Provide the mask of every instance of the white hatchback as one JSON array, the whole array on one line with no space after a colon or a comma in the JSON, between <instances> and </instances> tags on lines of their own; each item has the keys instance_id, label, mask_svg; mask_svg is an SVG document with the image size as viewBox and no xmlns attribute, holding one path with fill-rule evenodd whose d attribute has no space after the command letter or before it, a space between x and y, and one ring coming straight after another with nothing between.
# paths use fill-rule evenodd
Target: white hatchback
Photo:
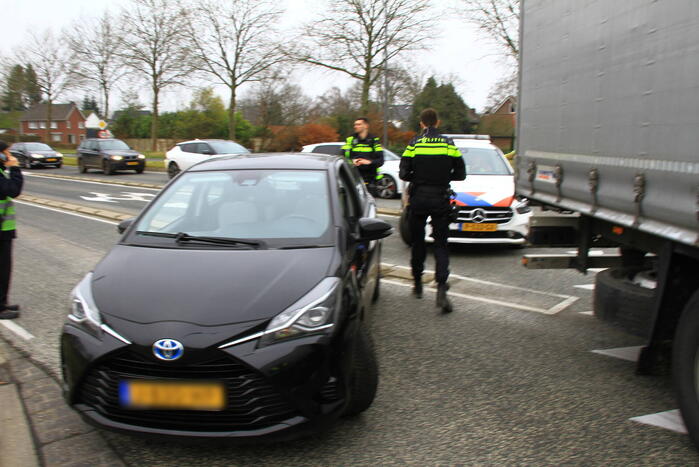
<instances>
[{"instance_id":1,"label":"white hatchback","mask_svg":"<svg viewBox=\"0 0 699 467\"><path fill-rule=\"evenodd\" d=\"M525 243L529 230L529 221L532 214L531 209L526 199L518 199L515 194L515 182L512 168L500 149L491 143L487 135L462 135L452 134L447 136L451 137L464 158L467 175L465 181L451 181L451 187L456 195L454 203L459 206L458 220L450 224L449 235L449 243L481 243L521 245ZM406 243L412 242L407 231L407 217L402 214L400 226L401 236ZM432 226L428 224L426 231L426 241L432 241ZM403 196L403 204L407 203L407 197Z\"/></svg>"},{"instance_id":2,"label":"white hatchback","mask_svg":"<svg viewBox=\"0 0 699 467\"><path fill-rule=\"evenodd\" d=\"M179 173L198 163L216 156L247 154L251 152L241 145L233 141L213 139L202 140L196 139L197 140L187 141L176 144L173 148L166 152L165 164L169 177L173 178Z\"/></svg>"},{"instance_id":3,"label":"white hatchback","mask_svg":"<svg viewBox=\"0 0 699 467\"><path fill-rule=\"evenodd\" d=\"M403 190L404 183L399 177L399 171L400 157L388 149L384 149L384 164L378 171L384 176L376 182L376 195L381 198L388 199L399 197ZM329 142L327 143L320 143L307 145L302 148L300 152L320 153L334 155L339 155L341 146L345 143L339 142Z\"/></svg>"}]
</instances>

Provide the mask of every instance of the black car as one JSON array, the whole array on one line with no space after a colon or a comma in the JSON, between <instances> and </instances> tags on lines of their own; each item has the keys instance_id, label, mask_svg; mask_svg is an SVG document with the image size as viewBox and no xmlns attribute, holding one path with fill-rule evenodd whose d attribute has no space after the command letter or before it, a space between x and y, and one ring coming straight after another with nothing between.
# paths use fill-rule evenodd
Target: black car
<instances>
[{"instance_id":1,"label":"black car","mask_svg":"<svg viewBox=\"0 0 699 467\"><path fill-rule=\"evenodd\" d=\"M89 168L101 169L106 174L111 175L118 170L134 170L138 173L142 173L145 168L145 156L137 151L130 148L124 141L117 139L109 139L90 138L83 140L77 150L77 164L81 173L86 173Z\"/></svg>"},{"instance_id":2,"label":"black car","mask_svg":"<svg viewBox=\"0 0 699 467\"><path fill-rule=\"evenodd\" d=\"M9 149L12 155L17 158L21 167L27 169L38 167L52 167L61 168L63 161L63 155L46 144L37 142L21 142L12 144Z\"/></svg>"},{"instance_id":3,"label":"black car","mask_svg":"<svg viewBox=\"0 0 699 467\"><path fill-rule=\"evenodd\" d=\"M167 186L136 219L120 223L121 240L75 288L72 294L72 308L62 332L61 351L65 398L88 422L111 429L150 434L190 437L267 438L292 437L320 427L343 414L358 414L372 405L378 382L378 371L368 331L371 304L379 295L380 239L392 233L391 225L376 218L376 207L354 168L341 158L323 155L251 154L210 159L182 173Z\"/></svg>"}]
</instances>

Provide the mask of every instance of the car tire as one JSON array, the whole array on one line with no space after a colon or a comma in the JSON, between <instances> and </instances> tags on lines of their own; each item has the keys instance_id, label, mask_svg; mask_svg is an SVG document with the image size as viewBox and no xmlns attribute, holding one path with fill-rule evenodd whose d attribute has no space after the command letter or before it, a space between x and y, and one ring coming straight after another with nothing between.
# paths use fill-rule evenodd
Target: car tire
<instances>
[{"instance_id":1,"label":"car tire","mask_svg":"<svg viewBox=\"0 0 699 467\"><path fill-rule=\"evenodd\" d=\"M401 213L399 224L399 230L400 236L403 242L408 246L412 246L412 237L410 231L409 220L409 216L408 209L404 208Z\"/></svg>"},{"instance_id":2,"label":"car tire","mask_svg":"<svg viewBox=\"0 0 699 467\"><path fill-rule=\"evenodd\" d=\"M105 175L112 175L114 174L114 170L110 162L106 160L104 160L102 164L103 171Z\"/></svg>"},{"instance_id":3,"label":"car tire","mask_svg":"<svg viewBox=\"0 0 699 467\"><path fill-rule=\"evenodd\" d=\"M80 173L87 173L87 168L85 165L83 158L79 157L78 156L77 161L78 169Z\"/></svg>"},{"instance_id":4,"label":"car tire","mask_svg":"<svg viewBox=\"0 0 699 467\"><path fill-rule=\"evenodd\" d=\"M655 291L635 284L631 280L635 275L645 269L641 267L621 267L604 270L597 274L596 278L593 301L593 307L595 316L636 336L647 337L652 325L652 321Z\"/></svg>"},{"instance_id":5,"label":"car tire","mask_svg":"<svg viewBox=\"0 0 699 467\"><path fill-rule=\"evenodd\" d=\"M675 332L673 346L672 369L675 393L688 434L695 446L699 448L699 291L695 291L685 306Z\"/></svg>"},{"instance_id":6,"label":"car tire","mask_svg":"<svg viewBox=\"0 0 699 467\"><path fill-rule=\"evenodd\" d=\"M29 158L25 156L23 156L21 160L21 165L23 169L31 169L31 163L29 162Z\"/></svg>"},{"instance_id":7,"label":"car tire","mask_svg":"<svg viewBox=\"0 0 699 467\"><path fill-rule=\"evenodd\" d=\"M57 164L54 166L58 169L60 169L62 166L62 164Z\"/></svg>"},{"instance_id":8,"label":"car tire","mask_svg":"<svg viewBox=\"0 0 699 467\"><path fill-rule=\"evenodd\" d=\"M387 199L392 199L398 197L398 186L396 180L390 175L384 173L383 177L375 182L375 191L376 195L380 198Z\"/></svg>"},{"instance_id":9,"label":"car tire","mask_svg":"<svg viewBox=\"0 0 699 467\"><path fill-rule=\"evenodd\" d=\"M376 394L378 385L378 366L375 355L372 341L364 326L360 324L354 344L353 360L352 360L349 385L348 402L344 412L344 416L354 416L359 414L368 409L372 404Z\"/></svg>"},{"instance_id":10,"label":"car tire","mask_svg":"<svg viewBox=\"0 0 699 467\"><path fill-rule=\"evenodd\" d=\"M142 174L144 171L144 167L140 167L136 169L135 168L135 172L138 174Z\"/></svg>"},{"instance_id":11,"label":"car tire","mask_svg":"<svg viewBox=\"0 0 699 467\"><path fill-rule=\"evenodd\" d=\"M180 169L176 162L171 162L168 166L167 168L167 172L170 179L174 178L176 176L180 173Z\"/></svg>"}]
</instances>

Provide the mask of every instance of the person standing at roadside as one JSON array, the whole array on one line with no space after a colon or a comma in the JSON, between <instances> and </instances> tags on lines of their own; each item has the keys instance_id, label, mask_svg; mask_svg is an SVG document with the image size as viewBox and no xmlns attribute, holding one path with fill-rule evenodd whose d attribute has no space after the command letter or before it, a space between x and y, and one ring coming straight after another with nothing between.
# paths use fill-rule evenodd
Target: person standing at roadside
<instances>
[{"instance_id":1,"label":"person standing at roadside","mask_svg":"<svg viewBox=\"0 0 699 467\"><path fill-rule=\"evenodd\" d=\"M18 196L21 192L23 184L23 178L17 159L10 153L7 143L0 141L0 319L13 319L19 317L19 306L7 304L10 281L12 262L12 242L15 237L15 210L12 199Z\"/></svg>"},{"instance_id":2,"label":"person standing at roadside","mask_svg":"<svg viewBox=\"0 0 699 467\"><path fill-rule=\"evenodd\" d=\"M410 182L409 195L409 223L412 242L411 253L411 265L414 282L413 293L418 298L422 298L422 276L426 254L425 237L425 228L427 217L431 218L434 242L434 251L436 266L435 278L438 285L436 305L446 314L453 310L452 305L447 296L449 269L449 260L447 242L448 237L450 206L450 181L464 180L466 176L465 166L462 156L451 139L440 134L437 129L439 122L437 113L434 109L428 108L420 113L420 123L422 133L411 140L401 158L399 175L401 179Z\"/></svg>"},{"instance_id":3,"label":"person standing at roadside","mask_svg":"<svg viewBox=\"0 0 699 467\"><path fill-rule=\"evenodd\" d=\"M369 190L373 196L375 193L375 184L382 176L379 172L379 168L383 165L384 161L383 150L379 138L374 136L369 133L369 120L365 117L361 117L355 120L354 125L355 133L347 138L344 145L341 147L340 154L346 157L358 170Z\"/></svg>"}]
</instances>

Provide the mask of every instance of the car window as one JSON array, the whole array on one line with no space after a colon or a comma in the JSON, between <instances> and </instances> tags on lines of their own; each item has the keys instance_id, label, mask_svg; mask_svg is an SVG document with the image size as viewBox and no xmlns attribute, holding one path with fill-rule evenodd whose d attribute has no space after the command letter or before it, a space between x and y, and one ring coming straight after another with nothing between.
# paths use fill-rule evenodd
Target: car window
<instances>
[{"instance_id":1,"label":"car window","mask_svg":"<svg viewBox=\"0 0 699 467\"><path fill-rule=\"evenodd\" d=\"M333 145L320 145L315 147L312 151L314 153L318 153L332 155L339 155L340 151L341 145L335 145L337 144Z\"/></svg>"},{"instance_id":2,"label":"car window","mask_svg":"<svg viewBox=\"0 0 699 467\"><path fill-rule=\"evenodd\" d=\"M182 152L194 153L196 149L197 143L185 143L177 145L180 147L180 148Z\"/></svg>"},{"instance_id":3,"label":"car window","mask_svg":"<svg viewBox=\"0 0 699 467\"><path fill-rule=\"evenodd\" d=\"M22 150L23 143L15 143L11 145L9 149L12 151L13 150Z\"/></svg>"},{"instance_id":4,"label":"car window","mask_svg":"<svg viewBox=\"0 0 699 467\"><path fill-rule=\"evenodd\" d=\"M204 143L197 143L195 152L199 153L200 154L214 154L214 152L209 145L210 144Z\"/></svg>"},{"instance_id":5,"label":"car window","mask_svg":"<svg viewBox=\"0 0 699 467\"><path fill-rule=\"evenodd\" d=\"M170 185L149 207L137 226L136 231L172 233L185 232L191 235L213 237L255 239L264 240L270 248L290 246L325 244L332 241L331 205L329 200L327 175L326 171L300 170L233 170L222 172L200 172L184 173ZM169 239L133 234L137 242L164 242L174 247L180 247Z\"/></svg>"},{"instance_id":6,"label":"car window","mask_svg":"<svg viewBox=\"0 0 699 467\"><path fill-rule=\"evenodd\" d=\"M51 151L52 149L51 147L45 144L41 143L26 143L24 148L30 151Z\"/></svg>"},{"instance_id":7,"label":"car window","mask_svg":"<svg viewBox=\"0 0 699 467\"><path fill-rule=\"evenodd\" d=\"M209 141L208 143L213 150L214 154L245 154L251 152L243 146L239 144L232 141Z\"/></svg>"},{"instance_id":8,"label":"car window","mask_svg":"<svg viewBox=\"0 0 699 467\"><path fill-rule=\"evenodd\" d=\"M466 173L470 175L508 175L512 174L511 166L507 163L496 149L490 148L483 148L463 147L457 146L464 160L466 167Z\"/></svg>"},{"instance_id":9,"label":"car window","mask_svg":"<svg viewBox=\"0 0 699 467\"><path fill-rule=\"evenodd\" d=\"M342 164L339 169L338 178L338 194L343 217L351 224L360 216L360 209L359 192L364 192L364 184L358 185L356 180L352 172L346 165Z\"/></svg>"}]
</instances>

